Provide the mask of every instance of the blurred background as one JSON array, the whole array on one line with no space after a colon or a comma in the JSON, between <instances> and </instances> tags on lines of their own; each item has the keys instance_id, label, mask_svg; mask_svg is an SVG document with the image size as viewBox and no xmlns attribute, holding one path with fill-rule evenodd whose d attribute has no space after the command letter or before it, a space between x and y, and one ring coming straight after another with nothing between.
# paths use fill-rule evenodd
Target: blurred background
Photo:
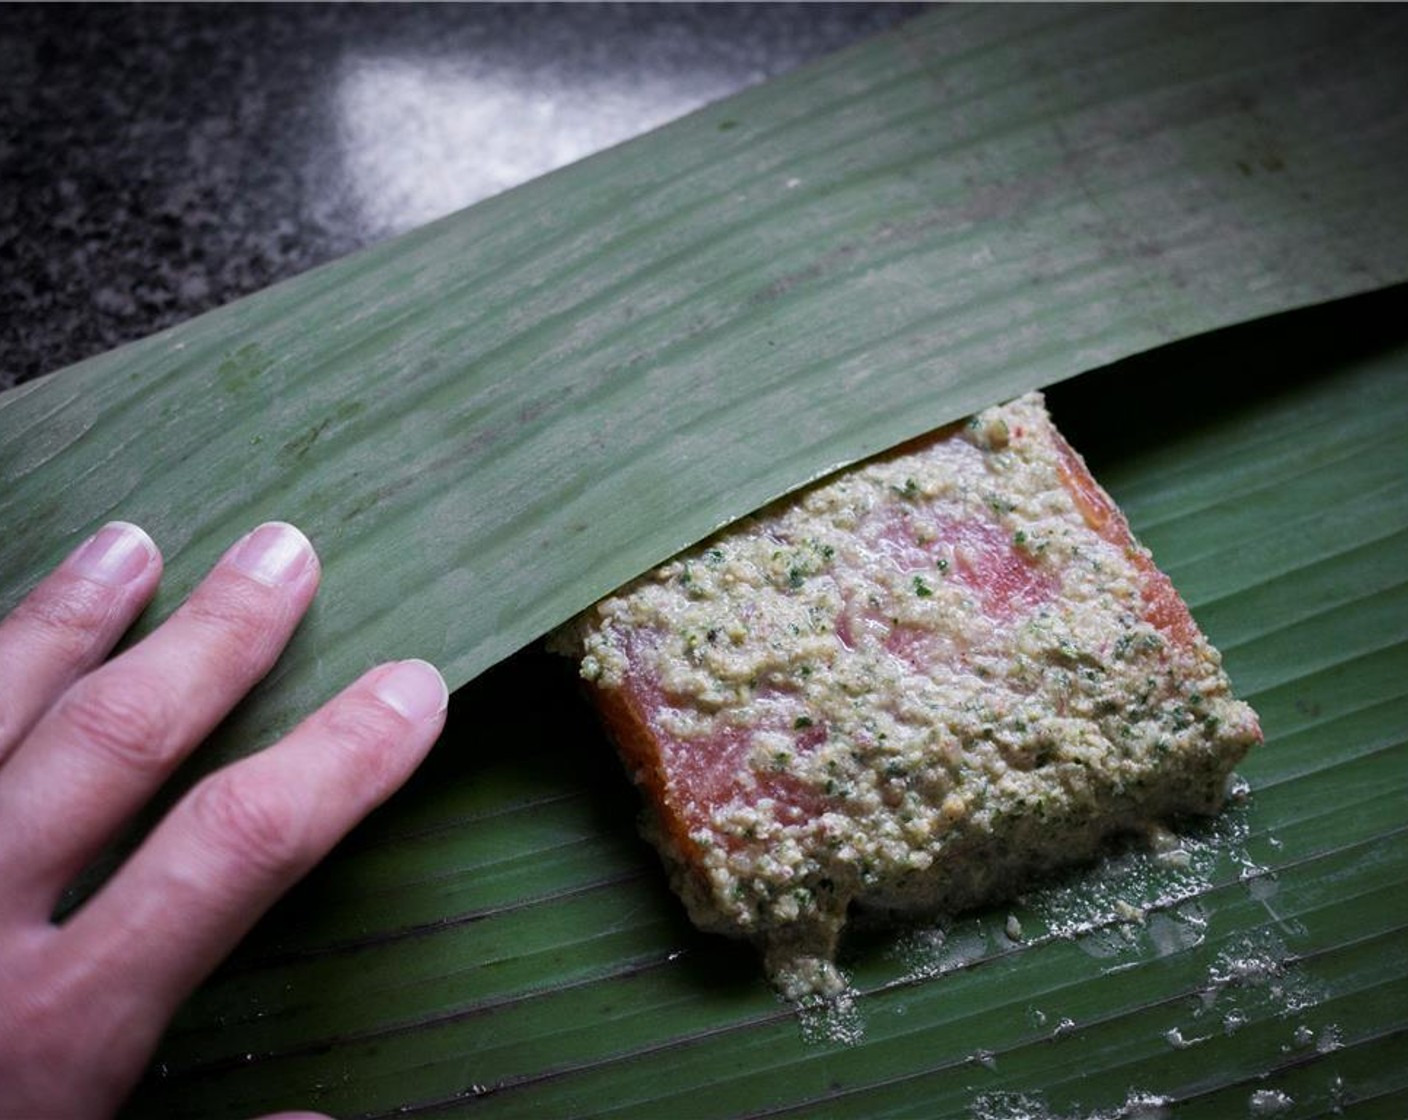
<instances>
[{"instance_id":1,"label":"blurred background","mask_svg":"<svg viewBox=\"0 0 1408 1120\"><path fill-rule=\"evenodd\" d=\"M0 389L148 334L570 163L906 19L915 8L896 4L614 4L320 5L0 5Z\"/></svg>"}]
</instances>

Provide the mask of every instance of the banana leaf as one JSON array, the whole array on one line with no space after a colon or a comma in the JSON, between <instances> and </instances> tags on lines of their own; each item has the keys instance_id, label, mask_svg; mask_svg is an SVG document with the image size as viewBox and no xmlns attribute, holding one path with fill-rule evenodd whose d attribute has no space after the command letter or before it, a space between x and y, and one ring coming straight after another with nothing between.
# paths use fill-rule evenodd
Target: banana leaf
<instances>
[{"instance_id":1,"label":"banana leaf","mask_svg":"<svg viewBox=\"0 0 1408 1120\"><path fill-rule=\"evenodd\" d=\"M238 533L269 516L297 521L321 550L328 579L286 659L208 746L211 762L264 744L376 658L427 656L458 686L650 565L793 487L998 400L1192 333L1408 279L1408 85L1402 65L1408 20L1395 8L944 8L863 45L422 229L0 397L0 607L7 607L81 535L116 515L144 523L172 558L148 627L162 619Z\"/></svg>"},{"instance_id":2,"label":"banana leaf","mask_svg":"<svg viewBox=\"0 0 1408 1120\"><path fill-rule=\"evenodd\" d=\"M966 1116L981 1117L1326 1115L1402 1116L1408 1088L1408 492L1408 287L1380 294L1220 332L1095 372L1047 391L1052 408L1170 573L1263 721L1267 739L1240 771L1250 788L1214 822L1183 822L1188 867L1171 867L1132 847L995 908L938 926L854 933L841 958L858 993L850 1006L796 1012L769 992L750 949L692 931L635 828L636 798L559 660L532 647L456 694L445 740L423 772L258 929L177 1020L132 1115L244 1117L275 1106L313 1106L341 1116Z\"/></svg>"},{"instance_id":3,"label":"banana leaf","mask_svg":"<svg viewBox=\"0 0 1408 1120\"><path fill-rule=\"evenodd\" d=\"M262 516L287 516L308 528L326 560L326 591L281 667L203 752L207 765L266 741L374 658L418 654L441 661L458 692L451 727L425 771L272 914L181 1014L131 1109L134 1115L226 1116L301 1105L348 1115L1227 1115L1403 1114L1408 1103L1405 702L1408 661L1408 340L1402 288L1108 362L1254 317L1379 288L1408 277L1403 17L1393 9L942 9L881 39L413 234L0 398L0 606L9 604L86 529L117 514L146 523L174 558L153 626L232 537ZM775 1000L747 949L692 932L634 831L635 800L561 667L528 643L592 599L712 529L815 476L1037 384L1195 611L1269 733L1244 770L1251 792L1214 823L1188 826L1188 866L1171 869L1134 848L1002 907L938 927L857 933L844 950L855 998L800 1011Z\"/></svg>"}]
</instances>

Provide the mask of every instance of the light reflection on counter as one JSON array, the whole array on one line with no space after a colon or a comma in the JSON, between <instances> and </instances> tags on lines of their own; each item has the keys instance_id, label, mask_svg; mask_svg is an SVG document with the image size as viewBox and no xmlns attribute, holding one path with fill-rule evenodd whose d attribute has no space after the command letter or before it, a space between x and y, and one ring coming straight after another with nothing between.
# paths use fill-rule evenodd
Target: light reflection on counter
<instances>
[{"instance_id":1,"label":"light reflection on counter","mask_svg":"<svg viewBox=\"0 0 1408 1120\"><path fill-rule=\"evenodd\" d=\"M505 71L475 70L456 63L388 58L349 59L343 68L336 89L339 141L351 190L372 238L406 231L675 119L738 88L738 77L719 69L668 75L641 73L581 75L542 85L529 76Z\"/></svg>"}]
</instances>

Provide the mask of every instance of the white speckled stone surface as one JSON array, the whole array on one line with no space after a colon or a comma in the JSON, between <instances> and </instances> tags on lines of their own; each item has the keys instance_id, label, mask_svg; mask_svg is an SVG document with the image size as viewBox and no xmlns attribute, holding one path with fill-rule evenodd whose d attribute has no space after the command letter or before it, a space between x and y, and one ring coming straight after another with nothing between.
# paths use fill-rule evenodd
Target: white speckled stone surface
<instances>
[{"instance_id":1,"label":"white speckled stone surface","mask_svg":"<svg viewBox=\"0 0 1408 1120\"><path fill-rule=\"evenodd\" d=\"M7 6L0 10L0 389L144 335L541 174L886 27L913 13L908 7L883 5L486 5L213 6Z\"/></svg>"}]
</instances>

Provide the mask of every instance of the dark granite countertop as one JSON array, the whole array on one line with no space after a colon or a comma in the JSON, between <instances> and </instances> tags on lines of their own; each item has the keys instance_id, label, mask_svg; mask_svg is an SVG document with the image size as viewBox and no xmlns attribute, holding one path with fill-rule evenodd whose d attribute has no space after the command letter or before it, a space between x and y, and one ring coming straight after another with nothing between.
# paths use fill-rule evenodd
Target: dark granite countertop
<instances>
[{"instance_id":1,"label":"dark granite countertop","mask_svg":"<svg viewBox=\"0 0 1408 1120\"><path fill-rule=\"evenodd\" d=\"M913 9L883 5L486 5L0 6L0 389L144 335L543 173L900 21Z\"/></svg>"}]
</instances>

